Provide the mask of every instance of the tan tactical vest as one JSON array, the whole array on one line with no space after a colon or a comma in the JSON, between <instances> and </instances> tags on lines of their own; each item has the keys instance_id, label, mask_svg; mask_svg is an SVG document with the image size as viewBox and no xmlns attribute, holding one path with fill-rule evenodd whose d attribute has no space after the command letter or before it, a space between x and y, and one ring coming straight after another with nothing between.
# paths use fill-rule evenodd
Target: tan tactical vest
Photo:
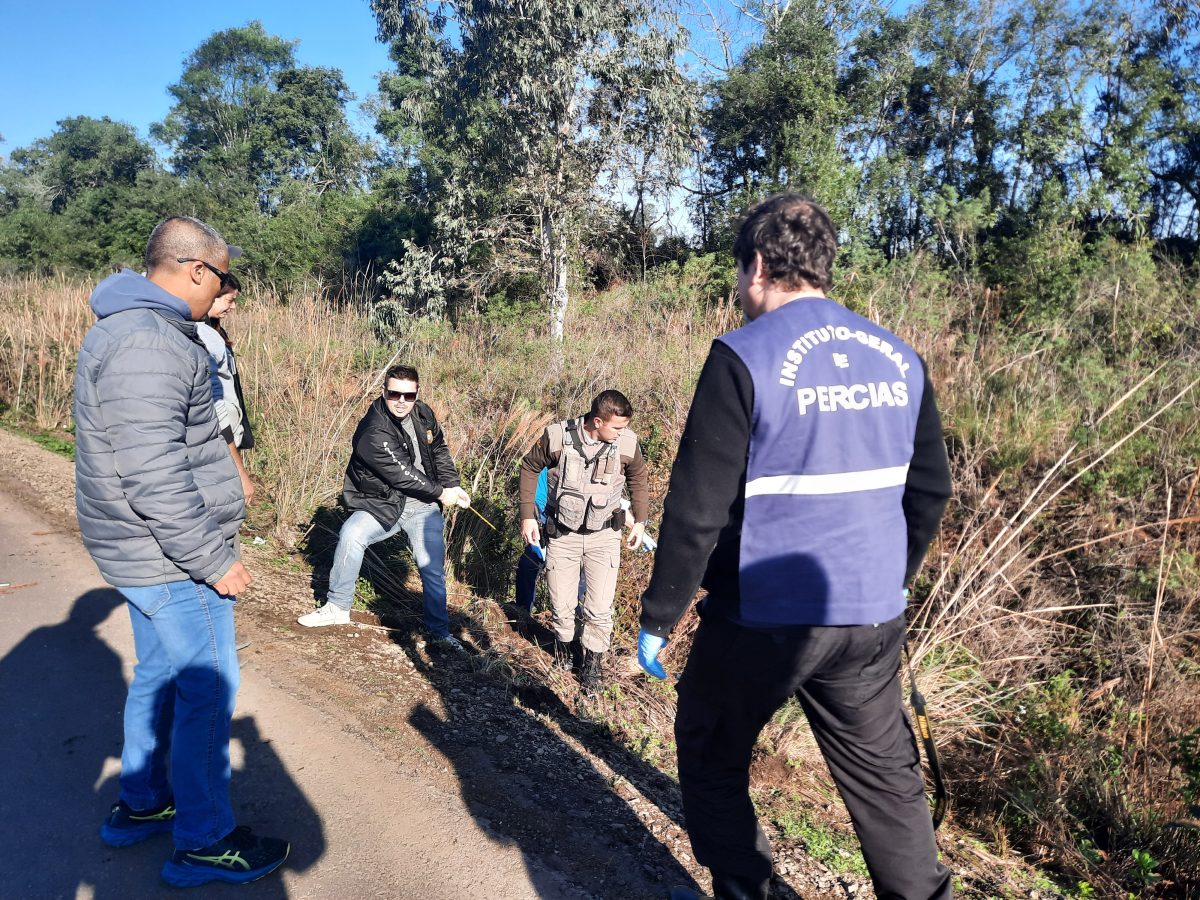
<instances>
[{"instance_id":1,"label":"tan tactical vest","mask_svg":"<svg viewBox=\"0 0 1200 900\"><path fill-rule=\"evenodd\" d=\"M615 512L619 509L625 481L621 456L633 457L637 444L637 435L627 428L615 443L599 443L593 456L587 456L582 437L583 419L575 419L551 424L547 429L550 455L558 454L558 466L548 472L548 512L552 510L557 523L565 529L595 531L608 526Z\"/></svg>"}]
</instances>

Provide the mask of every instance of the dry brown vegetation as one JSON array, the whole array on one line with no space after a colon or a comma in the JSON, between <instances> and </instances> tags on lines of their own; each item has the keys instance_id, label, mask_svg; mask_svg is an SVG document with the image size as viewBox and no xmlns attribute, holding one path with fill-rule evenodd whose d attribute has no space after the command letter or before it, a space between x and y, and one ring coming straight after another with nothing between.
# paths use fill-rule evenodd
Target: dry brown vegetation
<instances>
[{"instance_id":1,"label":"dry brown vegetation","mask_svg":"<svg viewBox=\"0 0 1200 900\"><path fill-rule=\"evenodd\" d=\"M1152 278L1103 271L1088 283L1069 317L1035 319L1006 310L1003 292L946 280L916 258L884 275L845 277L837 296L899 332L922 353L934 373L954 470L956 496L914 592L912 649L955 797L952 860L977 872L965 885L969 893L1028 894L1029 882L999 860L1013 851L1056 869L1068 894L1186 896L1200 889L1200 831L1175 826L1200 799L1200 589L1197 485L1200 427L1195 413L1198 299L1195 281L1161 266ZM454 600L498 637L481 665L513 679L538 680L569 696L570 682L549 672L543 653L508 630L511 567L516 554L515 475L519 458L551 417L576 413L598 389L616 385L632 397L652 476L656 518L695 379L712 337L739 324L729 303L681 302L676 282L662 281L585 298L568 319L565 352L556 355L541 337L540 322L475 316L454 323L414 320L393 343L376 341L361 307L309 296L286 303L252 291L229 320L260 444L248 460L261 489L250 526L296 558L318 561L337 530L329 509L340 489L350 434L388 362L401 359L419 368L426 397L438 411L477 507L500 531L460 512L450 528ZM90 285L63 280L0 280L0 394L10 419L49 429L69 427L74 352L92 318L86 304ZM627 663L636 633L636 600L649 574L651 558L635 554L622 571L612 688L578 712L608 726L614 737L669 772L673 767L673 692L638 675ZM756 799L778 833L809 843L806 801L829 794L801 715L786 707L764 734L755 774ZM667 648L667 669L680 670L695 623L689 615ZM405 584L383 576L367 602L404 603Z\"/></svg>"}]
</instances>

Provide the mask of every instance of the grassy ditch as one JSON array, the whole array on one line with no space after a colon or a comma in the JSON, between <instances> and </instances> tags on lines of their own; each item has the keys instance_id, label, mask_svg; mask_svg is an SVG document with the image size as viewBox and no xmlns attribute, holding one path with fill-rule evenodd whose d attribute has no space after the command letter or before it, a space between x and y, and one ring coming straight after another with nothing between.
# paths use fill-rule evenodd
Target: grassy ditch
<instances>
[{"instance_id":1,"label":"grassy ditch","mask_svg":"<svg viewBox=\"0 0 1200 900\"><path fill-rule=\"evenodd\" d=\"M1195 278L1167 267L1126 269L1115 257L1081 281L1073 308L1052 316L1012 305L1010 292L942 274L918 256L879 271L844 273L834 296L901 333L925 357L935 380L954 472L955 498L913 593L913 651L955 801L945 848L969 895L1027 896L1032 883L1003 860L1016 854L1049 866L1066 896L1181 895L1200 891L1200 831L1176 826L1199 800L1200 596L1197 477L1200 425L1195 409L1200 293ZM495 634L507 630L516 550L516 466L549 419L579 412L599 389L616 386L629 394L650 468L655 522L699 367L714 336L737 325L741 316L724 298L728 273L711 266L667 273L655 281L586 297L574 306L561 355L545 345L541 319L513 314L402 322L386 343L377 339L364 309L318 296L282 300L251 291L229 321L260 446L247 459L260 490L249 528L313 570L318 592L340 521L335 505L351 433L388 362L404 360L421 370L423 394L439 414L477 509L501 528L496 534L472 516L456 515L449 526L452 601ZM73 358L90 319L87 285L63 279L0 279L0 393L9 421L52 432L69 430ZM785 707L762 735L753 770L754 796L770 829L840 871L858 872L853 843L801 715ZM577 714L668 774L674 771L673 694L627 666L636 636L636 607L653 559L636 553L623 562L610 687ZM570 697L571 683L549 672L544 653L527 644L498 641L486 665L519 683L541 683ZM362 601L381 610L405 601L411 564L385 547L371 564ZM666 650L667 669L680 671L696 623L689 614Z\"/></svg>"},{"instance_id":2,"label":"grassy ditch","mask_svg":"<svg viewBox=\"0 0 1200 900\"><path fill-rule=\"evenodd\" d=\"M73 436L69 433L46 429L39 429L29 424L18 421L8 421L5 417L5 410L0 409L0 427L11 432L28 438L36 443L57 454L73 461L75 453L75 447Z\"/></svg>"}]
</instances>

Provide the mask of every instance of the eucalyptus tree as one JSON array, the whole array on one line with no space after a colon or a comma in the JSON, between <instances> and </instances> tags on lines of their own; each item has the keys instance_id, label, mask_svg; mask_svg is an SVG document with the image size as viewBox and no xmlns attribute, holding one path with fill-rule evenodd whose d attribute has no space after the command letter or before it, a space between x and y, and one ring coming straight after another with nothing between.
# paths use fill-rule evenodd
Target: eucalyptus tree
<instances>
[{"instance_id":1,"label":"eucalyptus tree","mask_svg":"<svg viewBox=\"0 0 1200 900\"><path fill-rule=\"evenodd\" d=\"M761 42L747 50L727 77L714 85L706 123L709 136L714 177L725 189L726 218L755 197L778 190L798 190L817 196L839 222L849 219L849 202L858 183L858 172L848 157L844 141L849 109L837 87L841 59L856 19L852 4L838 0L802 0L787 5L786 12L772 6L764 18L768 28Z\"/></svg>"},{"instance_id":2,"label":"eucalyptus tree","mask_svg":"<svg viewBox=\"0 0 1200 900\"><path fill-rule=\"evenodd\" d=\"M675 63L685 36L666 6L634 0L527 0L500 4L484 0L427 3L410 0L372 0L382 39L389 41L397 72L380 83L392 109L386 126L409 137L413 158L427 170L422 182L435 212L430 242L422 248L411 242L393 281L400 289L413 280L448 293L462 288L465 275L480 279L499 270L535 269L540 274L552 338L561 342L569 297L569 274L581 224L595 205L636 188L621 163L633 147L667 171L682 162L690 145L694 100L692 87Z\"/></svg>"},{"instance_id":3,"label":"eucalyptus tree","mask_svg":"<svg viewBox=\"0 0 1200 900\"><path fill-rule=\"evenodd\" d=\"M911 98L910 89L917 66L915 52L920 33L914 15L894 15L890 8L874 6L864 11L861 27L839 76L838 90L851 111L845 139L849 154L861 171L851 215L854 236L860 240L855 250L868 250L891 258L897 255L909 240L913 218L921 202L921 172L924 156L920 153L905 152L898 132L903 128Z\"/></svg>"},{"instance_id":4,"label":"eucalyptus tree","mask_svg":"<svg viewBox=\"0 0 1200 900\"><path fill-rule=\"evenodd\" d=\"M1192 5L1161 0L1153 4L1137 3L1118 6L1117 24L1109 33L1109 55L1102 73L1103 87L1096 110L1097 131L1094 161L1100 181L1101 212L1123 219L1134 231L1162 238L1183 237L1195 244L1197 237L1197 207L1200 202L1200 75L1200 10Z\"/></svg>"}]
</instances>

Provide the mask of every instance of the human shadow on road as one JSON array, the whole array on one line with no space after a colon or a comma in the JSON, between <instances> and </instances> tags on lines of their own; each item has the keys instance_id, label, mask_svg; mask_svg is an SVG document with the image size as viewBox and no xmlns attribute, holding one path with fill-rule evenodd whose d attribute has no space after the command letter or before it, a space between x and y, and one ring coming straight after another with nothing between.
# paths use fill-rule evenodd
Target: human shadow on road
<instances>
[{"instance_id":1,"label":"human shadow on road","mask_svg":"<svg viewBox=\"0 0 1200 900\"><path fill-rule=\"evenodd\" d=\"M480 829L498 844L516 845L524 855L527 872L541 897L659 898L672 885L694 885L693 879L677 861L670 848L640 820L625 796L640 794L652 803L678 817L678 792L671 780L649 765L601 738L606 747L597 753L614 772L602 772L551 725L556 724L574 738L596 739L595 729L578 719L548 687L531 685L520 687L499 675L499 664L493 655L464 655L428 646L422 654L417 634L397 627L391 633L439 696L434 702L418 704L409 717L410 724L449 762L457 778L463 799ZM486 651L490 643L486 632L470 623L465 628L471 642Z\"/></svg>"},{"instance_id":2,"label":"human shadow on road","mask_svg":"<svg viewBox=\"0 0 1200 900\"><path fill-rule=\"evenodd\" d=\"M679 826L683 825L677 785L663 773L614 743L603 728L579 718L547 685L505 678L487 632L474 617L449 606L450 629L484 652L462 656L432 644L423 630L419 589L408 588L412 565L405 540L398 536L368 549L360 576L371 586L369 609L437 693L440 701L414 708L408 721L453 766L464 801L480 828L496 842L520 847L530 878L542 897L662 897L671 885L695 885L670 848L637 815L627 797L651 804ZM329 510L318 513L303 550L314 571L314 594L322 596L344 512ZM502 542L468 521L450 528L452 559ZM530 619L521 630L535 645L550 646L551 632ZM556 730L583 741L613 774L603 773ZM685 838L676 849L688 852Z\"/></svg>"},{"instance_id":3,"label":"human shadow on road","mask_svg":"<svg viewBox=\"0 0 1200 900\"><path fill-rule=\"evenodd\" d=\"M482 830L498 843L515 844L522 850L531 880L543 897L660 897L670 885L694 883L659 837L651 833L613 783L630 796L640 795L680 824L678 789L666 775L611 742L600 728L581 720L545 685L517 683L503 676L486 629L472 616L449 605L450 630L484 652L462 655L435 646L423 629L420 590L406 586L412 565L402 537L374 545L365 556L361 577L370 584L373 600L367 605L394 644L400 645L441 700L412 711L409 722L452 764L465 802ZM342 516L333 511L311 532L305 551L315 570L314 589L320 597ZM612 777L602 773L551 726L549 721L583 741L613 769ZM549 645L549 631L541 638Z\"/></svg>"},{"instance_id":4,"label":"human shadow on road","mask_svg":"<svg viewBox=\"0 0 1200 900\"><path fill-rule=\"evenodd\" d=\"M33 630L0 661L0 691L5 711L0 748L0 845L0 883L12 896L75 897L77 886L103 881L110 851L100 841L96 830L116 797L99 797L96 786L105 779L106 765L114 757L119 760L122 741L122 714L126 690L120 657L95 633L98 626L126 601L115 589L96 589L78 596L66 621Z\"/></svg>"},{"instance_id":5,"label":"human shadow on road","mask_svg":"<svg viewBox=\"0 0 1200 900\"><path fill-rule=\"evenodd\" d=\"M81 889L98 899L177 895L159 878L159 871L174 847L169 834L159 834L129 848L110 848L101 841L97 831L117 798L127 687L120 658L97 633L98 626L125 603L123 596L112 588L87 591L76 600L66 621L32 631L0 661L0 696L5 697L6 726L0 739L0 846L0 894L25 897L75 897ZM258 832L287 838L293 845L286 868L303 871L325 852L322 822L269 744L259 735L254 718L235 716L231 736L242 747L246 773L234 772L232 796L239 824L249 824ZM237 890L239 896L286 897L286 888L275 875L249 886L207 886L205 896L222 896L225 890Z\"/></svg>"}]
</instances>

